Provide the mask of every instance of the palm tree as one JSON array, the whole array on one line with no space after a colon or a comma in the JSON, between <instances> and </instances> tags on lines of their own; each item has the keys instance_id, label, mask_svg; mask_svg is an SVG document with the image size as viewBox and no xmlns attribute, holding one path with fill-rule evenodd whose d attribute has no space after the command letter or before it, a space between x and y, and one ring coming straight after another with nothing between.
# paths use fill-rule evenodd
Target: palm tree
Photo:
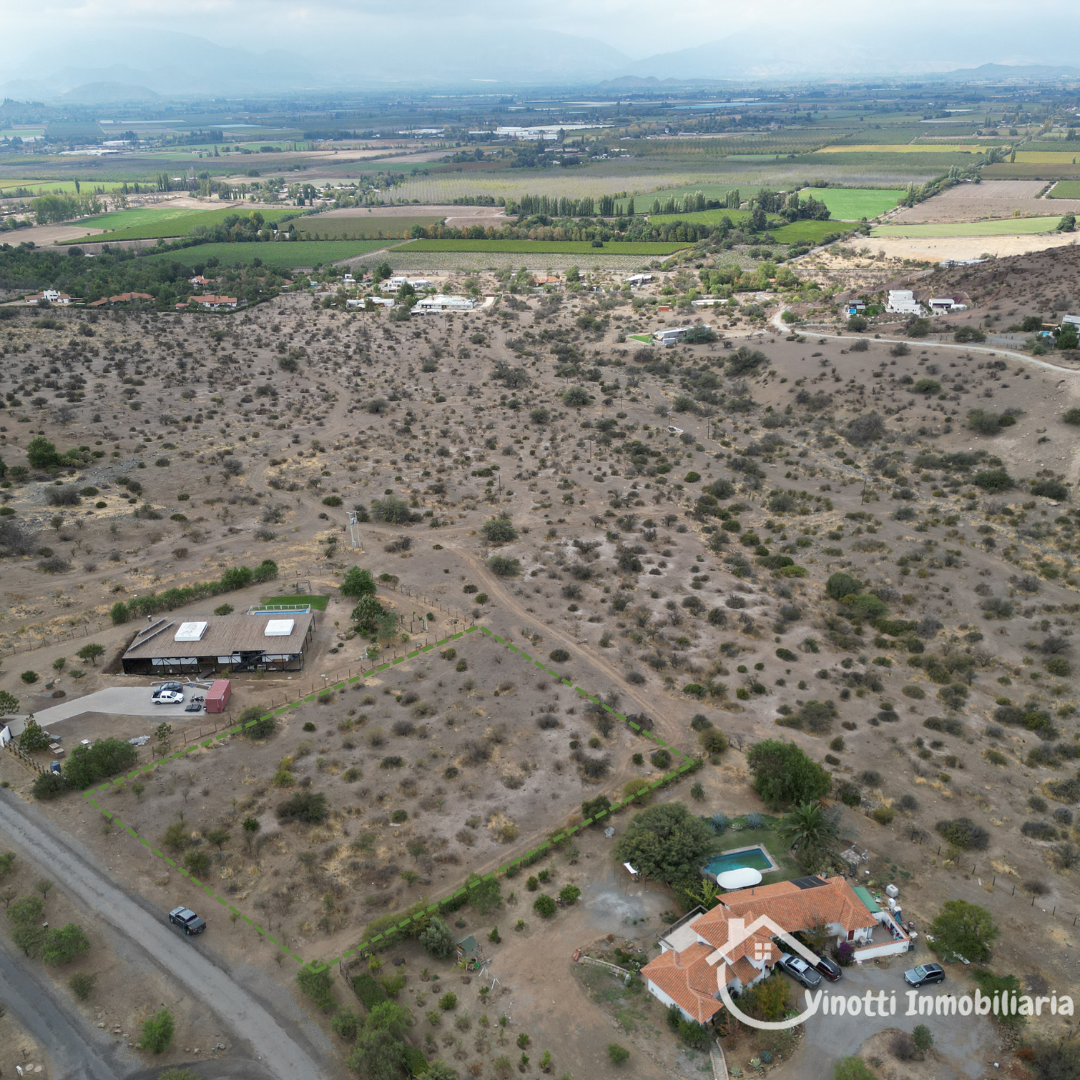
<instances>
[{"instance_id":1,"label":"palm tree","mask_svg":"<svg viewBox=\"0 0 1080 1080\"><path fill-rule=\"evenodd\" d=\"M808 872L818 867L829 848L838 837L838 830L835 822L820 804L810 802L797 807L782 818L776 827L776 832L794 851L801 867Z\"/></svg>"}]
</instances>

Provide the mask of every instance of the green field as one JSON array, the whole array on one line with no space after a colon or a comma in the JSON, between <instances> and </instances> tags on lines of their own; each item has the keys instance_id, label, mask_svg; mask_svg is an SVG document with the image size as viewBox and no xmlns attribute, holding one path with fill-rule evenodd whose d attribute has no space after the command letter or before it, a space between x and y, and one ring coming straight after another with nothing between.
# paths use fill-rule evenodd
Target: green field
<instances>
[{"instance_id":1,"label":"green field","mask_svg":"<svg viewBox=\"0 0 1080 1080\"><path fill-rule=\"evenodd\" d=\"M104 241L155 239L186 236L199 226L209 227L220 224L230 215L245 217L256 209L226 207L212 210L191 210L145 209L116 212L78 222L82 225L112 230L92 239ZM296 209L261 209L257 210L266 220L273 221L297 213Z\"/></svg>"},{"instance_id":2,"label":"green field","mask_svg":"<svg viewBox=\"0 0 1080 1080\"><path fill-rule=\"evenodd\" d=\"M254 259L259 258L263 265L275 270L291 270L297 268L308 268L365 254L387 246L387 242L375 240L345 240L341 241L307 241L260 243L213 243L197 245L179 250L151 254L147 258L177 262L189 266L204 264L211 258L216 258L221 266L251 265Z\"/></svg>"},{"instance_id":3,"label":"green field","mask_svg":"<svg viewBox=\"0 0 1080 1080\"><path fill-rule=\"evenodd\" d=\"M1074 180L1059 181L1049 194L1049 198L1066 199L1080 199L1080 181Z\"/></svg>"},{"instance_id":4,"label":"green field","mask_svg":"<svg viewBox=\"0 0 1080 1080\"><path fill-rule=\"evenodd\" d=\"M405 245L402 250L425 252L479 252L494 253L551 254L651 256L665 256L688 247L687 243L641 242L608 242L597 248L587 241L478 240L417 240Z\"/></svg>"},{"instance_id":5,"label":"green field","mask_svg":"<svg viewBox=\"0 0 1080 1080\"><path fill-rule=\"evenodd\" d=\"M31 191L35 197L38 193L59 193L76 194L75 180L47 180L33 179L31 180L6 180L0 183L0 195L9 195L17 189L21 188ZM122 182L103 182L87 180L82 180L83 193L89 193L92 189L102 188L108 192L114 191L122 186Z\"/></svg>"},{"instance_id":6,"label":"green field","mask_svg":"<svg viewBox=\"0 0 1080 1080\"><path fill-rule=\"evenodd\" d=\"M967 223L945 223L877 226L871 232L872 237L948 237L1034 234L1052 232L1060 221L1060 217L1017 218Z\"/></svg>"},{"instance_id":7,"label":"green field","mask_svg":"<svg viewBox=\"0 0 1080 1080\"><path fill-rule=\"evenodd\" d=\"M326 240L378 238L383 237L408 238L412 225L428 226L440 223L443 219L435 216L397 217L356 216L340 217L328 217L316 215L304 217L295 222L296 231L306 236L316 235L320 239Z\"/></svg>"},{"instance_id":8,"label":"green field","mask_svg":"<svg viewBox=\"0 0 1080 1080\"><path fill-rule=\"evenodd\" d=\"M725 216L737 227L749 221L751 215L749 211L722 209L715 209L672 215L649 215L649 224L658 226L671 225L683 222L690 224L719 225Z\"/></svg>"},{"instance_id":9,"label":"green field","mask_svg":"<svg viewBox=\"0 0 1080 1080\"><path fill-rule=\"evenodd\" d=\"M846 222L831 220L820 221L816 220L802 220L769 229L769 233L779 242L792 244L802 242L818 244L828 235L841 235L851 230L851 224Z\"/></svg>"},{"instance_id":10,"label":"green field","mask_svg":"<svg viewBox=\"0 0 1080 1080\"><path fill-rule=\"evenodd\" d=\"M828 207L834 219L845 221L855 221L865 218L873 218L890 209L894 208L906 192L900 189L842 188L808 188L800 191L800 198L804 200L811 196Z\"/></svg>"}]
</instances>

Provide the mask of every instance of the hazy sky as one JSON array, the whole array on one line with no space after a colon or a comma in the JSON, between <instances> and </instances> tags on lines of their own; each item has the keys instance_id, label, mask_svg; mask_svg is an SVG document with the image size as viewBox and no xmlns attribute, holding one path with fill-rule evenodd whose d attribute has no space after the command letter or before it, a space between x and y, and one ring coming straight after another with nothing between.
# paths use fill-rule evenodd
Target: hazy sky
<instances>
[{"instance_id":1,"label":"hazy sky","mask_svg":"<svg viewBox=\"0 0 1080 1080\"><path fill-rule=\"evenodd\" d=\"M466 21L513 37L535 27L598 39L636 58L699 45L753 28L765 31L828 31L839 38L876 36L885 50L900 17L909 29L919 31L931 52L937 39L963 36L1000 28L999 59L1037 61L1054 51L1053 40L1044 38L1044 49L1033 50L1015 35L1023 26L1076 26L1075 5L1065 0L1031 0L1023 5L1023 19L1017 27L1017 5L999 0L914 0L887 14L886 9L838 0L775 0L766 6L710 0L673 0L662 5L638 0L546 0L542 4L523 6L499 0L411 0L399 6L371 0L187 0L169 5L156 0L47 0L32 4L24 0L0 0L0 23L4 28L0 65L11 63L18 54L18 43L48 46L49 41L81 34L107 34L123 27L164 28L203 37L222 45L238 43L251 47L289 47L290 39L310 43L348 39L361 43L370 34L414 35L423 38Z\"/></svg>"}]
</instances>

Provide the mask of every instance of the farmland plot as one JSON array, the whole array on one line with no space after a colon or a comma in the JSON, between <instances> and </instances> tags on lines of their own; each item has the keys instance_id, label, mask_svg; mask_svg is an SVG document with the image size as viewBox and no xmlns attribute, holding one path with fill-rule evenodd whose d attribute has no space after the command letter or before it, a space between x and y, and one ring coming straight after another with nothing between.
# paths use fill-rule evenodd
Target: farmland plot
<instances>
[{"instance_id":1,"label":"farmland plot","mask_svg":"<svg viewBox=\"0 0 1080 1080\"><path fill-rule=\"evenodd\" d=\"M1037 197L1046 185L1040 181L1011 181L993 180L977 184L960 184L914 207L901 211L892 218L893 222L907 224L921 223L972 222L990 219L1039 217L1054 213L1059 215L1080 210L1080 201L1055 200L1053 204ZM1033 231L1027 228L1019 231Z\"/></svg>"}]
</instances>

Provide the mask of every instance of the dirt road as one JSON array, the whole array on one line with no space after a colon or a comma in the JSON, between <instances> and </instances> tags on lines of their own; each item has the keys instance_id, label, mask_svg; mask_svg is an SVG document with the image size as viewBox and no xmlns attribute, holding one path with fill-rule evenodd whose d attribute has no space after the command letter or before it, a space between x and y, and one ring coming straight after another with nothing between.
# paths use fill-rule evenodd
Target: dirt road
<instances>
[{"instance_id":1,"label":"dirt road","mask_svg":"<svg viewBox=\"0 0 1080 1080\"><path fill-rule=\"evenodd\" d=\"M293 1009L294 1015L281 1015L281 1001L276 1012L218 958L213 957L207 943L187 940L173 929L160 914L111 880L77 846L28 806L6 792L0 796L0 829L12 842L49 866L50 875L72 892L143 953L147 961L159 965L234 1031L236 1037L249 1043L252 1060L259 1060L266 1075L292 1080L298 1077L335 1076L339 1069L332 1064L332 1051L316 1028ZM213 935L215 913L224 925L224 909L204 912L210 924L206 937ZM107 1073L85 1073L94 1080L112 1075Z\"/></svg>"},{"instance_id":2,"label":"dirt road","mask_svg":"<svg viewBox=\"0 0 1080 1080\"><path fill-rule=\"evenodd\" d=\"M74 1009L51 992L47 978L38 966L4 947L0 947L0 999L42 1046L47 1047L50 1055L53 1080L116 1080L129 1074L137 1061L131 1053L112 1041L108 1042Z\"/></svg>"}]
</instances>

